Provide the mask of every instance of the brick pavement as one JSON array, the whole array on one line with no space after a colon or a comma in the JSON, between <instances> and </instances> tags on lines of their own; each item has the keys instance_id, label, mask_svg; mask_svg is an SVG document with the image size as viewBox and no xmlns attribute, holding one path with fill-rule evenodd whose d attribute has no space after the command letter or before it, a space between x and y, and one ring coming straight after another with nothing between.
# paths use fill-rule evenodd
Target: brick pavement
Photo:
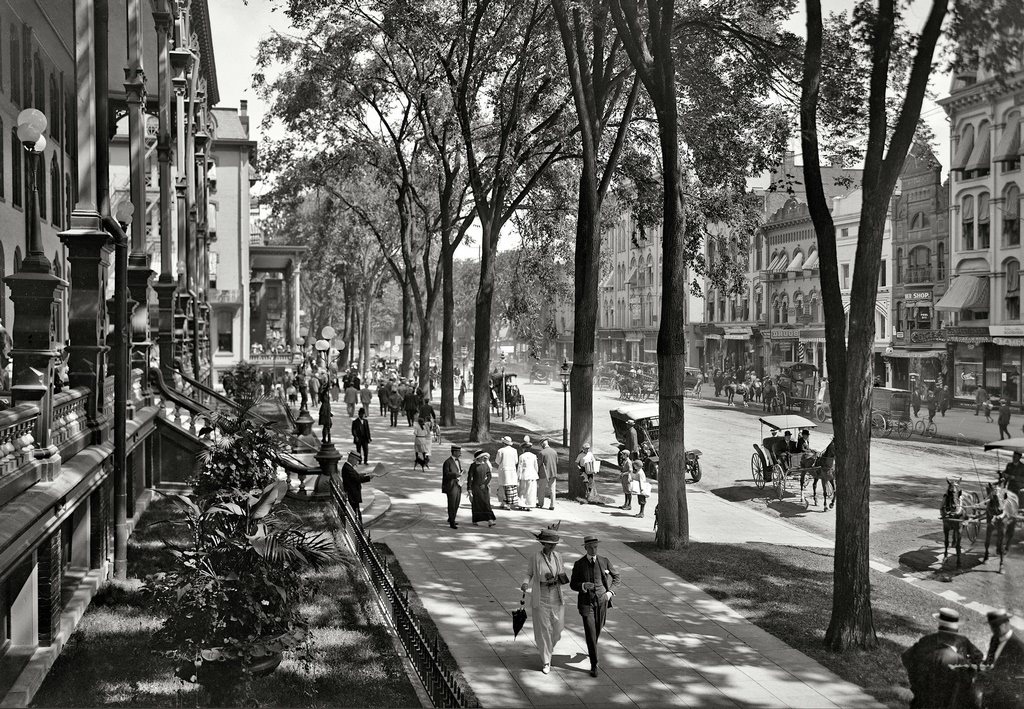
<instances>
[{"instance_id":1,"label":"brick pavement","mask_svg":"<svg viewBox=\"0 0 1024 709\"><path fill-rule=\"evenodd\" d=\"M435 447L432 470L413 473L412 432L406 425L391 429L374 415L371 461L384 460L392 472L374 483L391 498L391 508L372 529L374 539L389 544L484 706L646 706L879 707L871 697L748 621L722 603L627 546L626 542L651 538L651 515L641 521L611 507L585 506L560 500L555 511L501 512L494 528L471 526L468 499L463 500L458 531L446 526L445 498L440 491L440 467L449 450L447 444ZM600 550L621 570L623 583L601 638L601 676L592 679L578 614L572 601L566 607L566 631L556 649L551 675L541 674L530 621L514 641L509 614L519 605L519 588L528 558L538 547L531 533L561 519L562 551L567 563L582 554L582 535L596 532L603 540ZM787 524L693 489L689 498L692 538L738 543L756 541L788 545L819 546L828 543ZM655 509L656 492L647 509Z\"/></svg>"}]
</instances>

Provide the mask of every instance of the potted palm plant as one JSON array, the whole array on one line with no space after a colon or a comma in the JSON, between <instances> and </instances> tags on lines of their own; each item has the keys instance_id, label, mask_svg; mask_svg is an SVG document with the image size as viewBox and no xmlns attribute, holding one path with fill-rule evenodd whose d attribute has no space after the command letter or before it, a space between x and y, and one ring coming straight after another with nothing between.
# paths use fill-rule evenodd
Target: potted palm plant
<instances>
[{"instance_id":1,"label":"potted palm plant","mask_svg":"<svg viewBox=\"0 0 1024 709\"><path fill-rule=\"evenodd\" d=\"M201 683L210 693L211 705L221 706L238 701L239 690L251 677L271 673L281 661L284 652L298 648L306 638L307 622L297 609L309 594L305 572L321 569L340 555L330 534L302 529L298 519L279 505L287 490L287 483L274 482L257 494L235 491L193 500L184 496L174 497L190 533L190 544L182 549L169 544L176 561L174 570L147 579L148 587L168 614L156 636L163 651L175 661L175 674L184 680Z\"/></svg>"},{"instance_id":2,"label":"potted palm plant","mask_svg":"<svg viewBox=\"0 0 1024 709\"><path fill-rule=\"evenodd\" d=\"M199 455L200 468L190 482L196 495L206 497L232 490L249 492L263 489L275 480L276 458L284 444L279 434L266 423L258 422L249 417L249 411L258 404L258 400L248 399L241 402L241 408L233 415L215 414L209 424L199 431L200 437L210 440L210 446Z\"/></svg>"}]
</instances>

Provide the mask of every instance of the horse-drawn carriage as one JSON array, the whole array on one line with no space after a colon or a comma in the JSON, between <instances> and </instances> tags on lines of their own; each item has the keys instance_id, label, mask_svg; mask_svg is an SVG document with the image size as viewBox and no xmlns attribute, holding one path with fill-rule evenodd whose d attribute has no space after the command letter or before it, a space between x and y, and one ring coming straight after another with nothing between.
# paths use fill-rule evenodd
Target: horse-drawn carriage
<instances>
[{"instance_id":1,"label":"horse-drawn carriage","mask_svg":"<svg viewBox=\"0 0 1024 709\"><path fill-rule=\"evenodd\" d=\"M616 389L621 372L629 370L629 363L618 361L608 361L597 367L594 379L594 385L596 389Z\"/></svg>"},{"instance_id":2,"label":"horse-drawn carriage","mask_svg":"<svg viewBox=\"0 0 1024 709\"><path fill-rule=\"evenodd\" d=\"M964 490L961 484L962 478L947 478L947 489L940 508L940 517L943 523L944 559L947 557L951 546L956 550L956 567L961 569L961 534L965 535L972 544L976 541L983 518L986 522L985 549L983 563L989 559L990 544L995 536L996 552L999 556L999 572L1002 572L1005 554L1009 551L1017 524L1024 524L1024 517L1021 513L1019 497L1021 479L1008 480L1000 470L997 481L985 484L983 491ZM990 442L983 447L987 451L1024 452L1024 437Z\"/></svg>"},{"instance_id":3,"label":"horse-drawn carriage","mask_svg":"<svg viewBox=\"0 0 1024 709\"><path fill-rule=\"evenodd\" d=\"M531 365L529 376L529 382L532 384L536 383L543 384L549 384L559 369L559 365L554 359L535 359Z\"/></svg>"},{"instance_id":4,"label":"horse-drawn carriage","mask_svg":"<svg viewBox=\"0 0 1024 709\"><path fill-rule=\"evenodd\" d=\"M815 407L819 381L818 368L814 365L802 362L783 362L780 366L780 373L775 377L774 395L775 399L774 406L768 407L786 413L794 409L809 415L814 411Z\"/></svg>"},{"instance_id":5,"label":"horse-drawn carriage","mask_svg":"<svg viewBox=\"0 0 1024 709\"><path fill-rule=\"evenodd\" d=\"M755 485L762 490L769 482L778 500L783 500L787 490L798 476L800 499L807 507L810 503L803 492L808 475L812 481L813 504L817 504L817 482L822 481L823 501L823 511L835 506L835 460L834 447L832 442L820 453L810 450L800 450L796 441L787 441L784 432L790 432L795 439L802 430L813 430L817 425L808 419L795 415L778 415L760 418L762 439L760 443L753 443L754 452L751 458L751 471ZM770 433L764 437L766 427Z\"/></svg>"},{"instance_id":6,"label":"horse-drawn carriage","mask_svg":"<svg viewBox=\"0 0 1024 709\"><path fill-rule=\"evenodd\" d=\"M655 364L634 362L635 363L624 363L628 367L620 367L617 383L621 398L628 401L642 401L652 398L656 398L658 394L658 381L657 368Z\"/></svg>"},{"instance_id":7,"label":"horse-drawn carriage","mask_svg":"<svg viewBox=\"0 0 1024 709\"><path fill-rule=\"evenodd\" d=\"M643 461L645 473L648 477L657 478L660 459L659 454L659 407L656 403L633 406L622 407L609 411L617 442L628 447L632 444L630 428L634 429L639 451L639 459ZM701 468L699 459L702 454L699 449L686 449L686 471L694 483L701 479Z\"/></svg>"},{"instance_id":8,"label":"horse-drawn carriage","mask_svg":"<svg viewBox=\"0 0 1024 709\"><path fill-rule=\"evenodd\" d=\"M911 391L884 387L873 387L871 398L871 427L873 436L882 437L892 436L906 440L915 432L930 437L935 435L936 429L934 422L922 420L914 423L911 418Z\"/></svg>"},{"instance_id":9,"label":"horse-drawn carriage","mask_svg":"<svg viewBox=\"0 0 1024 709\"><path fill-rule=\"evenodd\" d=\"M490 402L495 415L500 415L502 411L502 404L506 408L508 418L515 419L518 413L526 413L526 407L525 398L522 394L517 384L517 374L505 372L504 379L500 373L492 374L490 378Z\"/></svg>"},{"instance_id":10,"label":"horse-drawn carriage","mask_svg":"<svg viewBox=\"0 0 1024 709\"><path fill-rule=\"evenodd\" d=\"M699 368L693 367L685 367L684 378L684 396L696 399L702 399L703 378L703 374Z\"/></svg>"}]
</instances>

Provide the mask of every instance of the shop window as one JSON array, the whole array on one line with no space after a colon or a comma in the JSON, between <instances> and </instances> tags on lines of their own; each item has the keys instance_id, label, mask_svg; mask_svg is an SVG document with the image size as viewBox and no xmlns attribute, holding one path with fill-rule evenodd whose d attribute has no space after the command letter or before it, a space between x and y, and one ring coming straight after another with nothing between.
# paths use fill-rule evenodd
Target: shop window
<instances>
[{"instance_id":1,"label":"shop window","mask_svg":"<svg viewBox=\"0 0 1024 709\"><path fill-rule=\"evenodd\" d=\"M1019 189L1016 185L1011 184L1004 190L1004 197L1003 224L1002 228L1004 240L1004 244L1008 246L1020 246L1020 220L1019 216L1020 198L1020 193Z\"/></svg>"},{"instance_id":2,"label":"shop window","mask_svg":"<svg viewBox=\"0 0 1024 709\"><path fill-rule=\"evenodd\" d=\"M217 317L217 348L218 352L225 352L229 353L233 352L233 332L234 316L231 311L219 311Z\"/></svg>"},{"instance_id":3,"label":"shop window","mask_svg":"<svg viewBox=\"0 0 1024 709\"><path fill-rule=\"evenodd\" d=\"M974 198L969 195L963 198L961 209L962 244L964 250L974 250L975 246L974 202Z\"/></svg>"},{"instance_id":4,"label":"shop window","mask_svg":"<svg viewBox=\"0 0 1024 709\"><path fill-rule=\"evenodd\" d=\"M979 195L977 220L978 224L977 230L978 244L978 249L988 249L990 245L990 220L989 195L986 191Z\"/></svg>"},{"instance_id":5,"label":"shop window","mask_svg":"<svg viewBox=\"0 0 1024 709\"><path fill-rule=\"evenodd\" d=\"M1020 320L1020 269L1019 262L1015 260L1007 261L1006 272L1006 281L1005 285L1006 291L1005 299L1006 307L1006 317L1010 320Z\"/></svg>"},{"instance_id":6,"label":"shop window","mask_svg":"<svg viewBox=\"0 0 1024 709\"><path fill-rule=\"evenodd\" d=\"M946 276L945 253L945 247L943 242L939 242L937 246L937 280L944 280Z\"/></svg>"}]
</instances>

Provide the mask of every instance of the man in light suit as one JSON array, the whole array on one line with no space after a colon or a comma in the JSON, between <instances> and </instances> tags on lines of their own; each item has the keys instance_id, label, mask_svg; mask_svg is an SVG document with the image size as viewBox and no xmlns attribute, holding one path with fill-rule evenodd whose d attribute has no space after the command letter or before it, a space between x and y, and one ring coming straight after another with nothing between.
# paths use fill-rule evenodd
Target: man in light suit
<instances>
[{"instance_id":1,"label":"man in light suit","mask_svg":"<svg viewBox=\"0 0 1024 709\"><path fill-rule=\"evenodd\" d=\"M464 477L464 473L460 459L461 453L461 447L457 445L451 445L451 456L444 461L442 468L442 491L447 497L448 523L452 529L457 529L456 516L461 500Z\"/></svg>"},{"instance_id":2,"label":"man in light suit","mask_svg":"<svg viewBox=\"0 0 1024 709\"><path fill-rule=\"evenodd\" d=\"M575 562L570 581L570 588L578 593L578 608L584 624L585 636L591 663L591 676L596 677L598 673L598 659L597 642L606 619L607 609L612 605L611 600L615 593L613 589L619 584L619 574L611 565L609 559L597 554L599 539L593 535L589 535L584 538L585 555Z\"/></svg>"}]
</instances>

